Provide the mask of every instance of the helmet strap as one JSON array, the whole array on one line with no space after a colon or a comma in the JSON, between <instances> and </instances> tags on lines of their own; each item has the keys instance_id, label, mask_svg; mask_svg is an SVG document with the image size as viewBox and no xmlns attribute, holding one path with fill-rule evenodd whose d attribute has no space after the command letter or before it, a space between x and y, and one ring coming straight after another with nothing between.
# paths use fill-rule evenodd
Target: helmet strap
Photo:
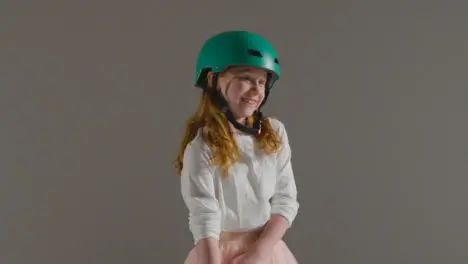
<instances>
[{"instance_id":1,"label":"helmet strap","mask_svg":"<svg viewBox=\"0 0 468 264\"><path fill-rule=\"evenodd\" d=\"M231 124L237 129L243 132L254 136L258 136L261 134L261 130L263 118L263 114L260 110L261 107L265 102L268 96L268 89L266 89L265 97L259 108L254 112L254 122L253 127L249 127L245 125L238 122L235 118L227 103L226 99L217 90L218 77L218 73L214 73L212 83L213 84L211 89L207 87L203 91L208 93L218 109L223 113Z\"/></svg>"}]
</instances>

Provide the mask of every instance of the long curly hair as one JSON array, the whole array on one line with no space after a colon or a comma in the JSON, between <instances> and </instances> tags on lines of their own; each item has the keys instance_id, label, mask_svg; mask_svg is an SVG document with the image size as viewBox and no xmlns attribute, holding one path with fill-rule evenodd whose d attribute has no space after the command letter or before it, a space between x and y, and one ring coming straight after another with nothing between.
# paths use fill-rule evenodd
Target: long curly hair
<instances>
[{"instance_id":1,"label":"long curly hair","mask_svg":"<svg viewBox=\"0 0 468 264\"><path fill-rule=\"evenodd\" d=\"M183 168L183 159L185 148L195 137L200 129L203 129L202 137L204 141L210 148L212 152L212 157L211 164L215 166L220 166L222 170L222 176L227 177L229 168L240 159L240 152L230 128L229 122L223 113L216 107L208 93L202 93L199 105L194 115L189 118L186 124L185 133L181 143L175 166L179 177ZM282 144L280 137L272 127L267 117L264 117L261 134L255 138L259 144L260 148L267 154L272 154L278 152ZM247 126L252 127L254 119L251 115L246 122Z\"/></svg>"}]
</instances>

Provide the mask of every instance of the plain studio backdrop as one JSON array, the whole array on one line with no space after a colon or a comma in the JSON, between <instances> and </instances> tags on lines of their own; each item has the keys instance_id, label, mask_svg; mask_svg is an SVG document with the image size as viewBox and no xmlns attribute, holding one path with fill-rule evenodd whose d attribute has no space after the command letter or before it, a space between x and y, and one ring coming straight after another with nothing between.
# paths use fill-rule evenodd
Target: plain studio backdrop
<instances>
[{"instance_id":1,"label":"plain studio backdrop","mask_svg":"<svg viewBox=\"0 0 468 264\"><path fill-rule=\"evenodd\" d=\"M193 243L188 228L188 214L181 198L179 179L173 167L186 119L193 113L199 101L200 91L193 87L196 56L203 42L215 33L233 29L254 31L269 39L278 50L283 75L271 95L264 113L279 117L287 127L293 151L293 161L301 206L297 219L285 238L300 263L355 264L468 264L468 149L467 145L468 125L468 29L467 4L462 1L282 1L96 1L1 1L0 9L0 264L127 264L182 263Z\"/></svg>"}]
</instances>

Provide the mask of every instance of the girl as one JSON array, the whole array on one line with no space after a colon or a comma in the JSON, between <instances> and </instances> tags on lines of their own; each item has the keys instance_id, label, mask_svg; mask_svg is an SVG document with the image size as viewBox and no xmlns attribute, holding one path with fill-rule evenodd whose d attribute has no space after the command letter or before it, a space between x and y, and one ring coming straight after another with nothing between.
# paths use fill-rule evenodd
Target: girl
<instances>
[{"instance_id":1,"label":"girl","mask_svg":"<svg viewBox=\"0 0 468 264\"><path fill-rule=\"evenodd\" d=\"M185 264L297 264L296 259L281 238L291 225L298 211L297 192L291 162L291 152L286 131L283 123L276 119L263 117L260 108L265 103L271 89L280 75L279 62L275 51L268 41L254 33L242 31L227 31L218 34L207 40L199 53L196 70L195 86L203 89L200 104L195 114L189 119L176 164L178 174L181 176L181 190L184 201L189 211L189 225L195 245L188 255Z\"/></svg>"}]
</instances>

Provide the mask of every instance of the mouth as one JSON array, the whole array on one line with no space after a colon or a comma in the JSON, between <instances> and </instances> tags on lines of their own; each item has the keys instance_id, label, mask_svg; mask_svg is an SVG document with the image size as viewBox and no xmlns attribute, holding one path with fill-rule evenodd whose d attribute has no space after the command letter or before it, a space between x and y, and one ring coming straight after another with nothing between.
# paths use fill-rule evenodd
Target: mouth
<instances>
[{"instance_id":1,"label":"mouth","mask_svg":"<svg viewBox=\"0 0 468 264\"><path fill-rule=\"evenodd\" d=\"M242 102L246 103L246 104L254 106L257 105L258 101L254 99L244 98L240 99L242 100Z\"/></svg>"}]
</instances>

